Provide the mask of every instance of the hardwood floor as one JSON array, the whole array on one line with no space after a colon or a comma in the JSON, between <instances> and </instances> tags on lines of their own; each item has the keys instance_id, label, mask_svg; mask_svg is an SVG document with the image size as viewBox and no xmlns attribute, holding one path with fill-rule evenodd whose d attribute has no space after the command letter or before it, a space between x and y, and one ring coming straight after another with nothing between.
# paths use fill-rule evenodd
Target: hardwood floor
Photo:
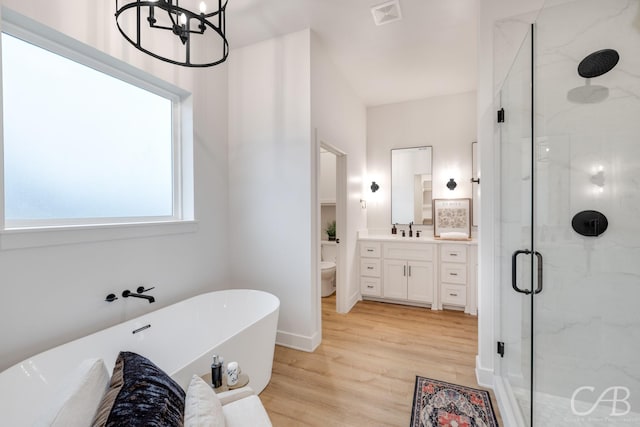
<instances>
[{"instance_id":1,"label":"hardwood floor","mask_svg":"<svg viewBox=\"0 0 640 427\"><path fill-rule=\"evenodd\" d=\"M358 303L348 315L337 314L335 310L335 296L322 299L323 323L323 342L313 354L276 345L272 380L260 396L274 426L408 426L410 422L413 393L416 375L478 388L474 370L477 351L477 318L460 312L448 311L433 312L429 309L366 301ZM492 393L492 401L497 415L497 406Z\"/></svg>"}]
</instances>

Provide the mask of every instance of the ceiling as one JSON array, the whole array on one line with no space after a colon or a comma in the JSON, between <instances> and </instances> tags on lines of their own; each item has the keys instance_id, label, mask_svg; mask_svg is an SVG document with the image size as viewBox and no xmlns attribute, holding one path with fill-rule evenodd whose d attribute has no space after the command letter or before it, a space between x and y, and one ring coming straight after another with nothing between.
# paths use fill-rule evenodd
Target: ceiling
<instances>
[{"instance_id":1,"label":"ceiling","mask_svg":"<svg viewBox=\"0 0 640 427\"><path fill-rule=\"evenodd\" d=\"M400 0L402 19L379 26L375 25L370 8L387 0L229 0L227 11L227 35L232 49L241 47L276 36L310 28L318 35L333 61L366 105L372 106L476 90L476 36L477 0Z\"/></svg>"}]
</instances>

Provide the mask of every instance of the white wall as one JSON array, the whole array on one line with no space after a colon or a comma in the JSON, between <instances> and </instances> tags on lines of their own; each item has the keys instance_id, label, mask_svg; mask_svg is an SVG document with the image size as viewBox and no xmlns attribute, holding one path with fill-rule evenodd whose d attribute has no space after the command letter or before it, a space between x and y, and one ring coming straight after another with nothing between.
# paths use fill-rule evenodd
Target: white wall
<instances>
[{"instance_id":1,"label":"white wall","mask_svg":"<svg viewBox=\"0 0 640 427\"><path fill-rule=\"evenodd\" d=\"M280 344L311 351L319 344L321 337L319 288L320 208L318 202L319 142L325 142L347 153L348 190L346 236L341 237L341 245L347 252L347 294L355 304L358 294L355 263L356 230L366 227L365 216L360 206L362 176L365 170L365 127L366 116L364 107L331 62L317 38L310 30L304 30L235 50L231 53L229 64L229 199L231 266L234 286L267 290L280 298L281 306L277 340Z\"/></svg>"},{"instance_id":2,"label":"white wall","mask_svg":"<svg viewBox=\"0 0 640 427\"><path fill-rule=\"evenodd\" d=\"M346 285L339 293L339 298L345 303L342 307L339 300L339 311L349 311L359 298L359 282L357 260L357 230L366 229L366 210L361 207L360 200L363 194L363 184L366 173L366 108L334 64L317 36L312 32L311 43L311 107L311 120L312 128L317 130L318 142L329 144L346 154L346 224L338 225L338 236L340 240L340 251L345 251L341 258L347 262L340 262L338 268L343 270L341 274ZM319 311L316 318L319 323ZM319 300L316 305L319 310Z\"/></svg>"},{"instance_id":3,"label":"white wall","mask_svg":"<svg viewBox=\"0 0 640 427\"><path fill-rule=\"evenodd\" d=\"M89 2L78 0L27 2L16 0L3 0L1 4L183 88L193 93L195 180L195 217L199 222L196 231L191 233L141 238L129 238L84 243L0 251L0 279L2 295L0 302L0 370L35 353L152 310L205 291L228 287L227 218L227 176L226 117L227 71L224 65L209 69L193 70L169 65L141 53L127 43L118 32L114 20L114 2ZM105 296L112 292L118 294L125 289L133 289L140 284L157 286L152 292L157 302L152 305L141 299L118 300L112 303L104 302ZM107 232L106 239L112 239L116 234Z\"/></svg>"},{"instance_id":4,"label":"white wall","mask_svg":"<svg viewBox=\"0 0 640 427\"><path fill-rule=\"evenodd\" d=\"M367 108L367 170L366 189L374 180L381 186L377 193L366 192L368 203L368 229L391 229L391 223L391 148L425 146L433 146L433 198L468 198L472 196L470 179L472 170L471 165L472 142L476 141L476 92L469 92L460 94L429 98L416 101ZM452 176L458 185L454 191L450 191L445 185Z\"/></svg>"},{"instance_id":5,"label":"white wall","mask_svg":"<svg viewBox=\"0 0 640 427\"><path fill-rule=\"evenodd\" d=\"M312 291L316 278L312 266L311 176L313 172L311 146L310 31L304 30L232 51L229 60L229 199L230 263L234 286L265 290L277 296L281 302L277 339L279 343L310 349L312 337L316 331Z\"/></svg>"}]
</instances>

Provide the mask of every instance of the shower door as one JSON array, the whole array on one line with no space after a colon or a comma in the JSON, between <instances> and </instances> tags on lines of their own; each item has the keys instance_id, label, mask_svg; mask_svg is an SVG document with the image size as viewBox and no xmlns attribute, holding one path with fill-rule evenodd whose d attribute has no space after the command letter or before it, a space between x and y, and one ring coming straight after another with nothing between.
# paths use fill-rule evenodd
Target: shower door
<instances>
[{"instance_id":1,"label":"shower door","mask_svg":"<svg viewBox=\"0 0 640 427\"><path fill-rule=\"evenodd\" d=\"M500 301L501 319L497 361L507 394L514 398L515 414L519 423L530 427L532 410L532 295L535 264L534 260L532 231L533 227L532 148L531 144L532 130L532 31L529 30L496 99L499 109L496 119L497 138L500 142L500 233L498 253L498 264L500 280Z\"/></svg>"}]
</instances>

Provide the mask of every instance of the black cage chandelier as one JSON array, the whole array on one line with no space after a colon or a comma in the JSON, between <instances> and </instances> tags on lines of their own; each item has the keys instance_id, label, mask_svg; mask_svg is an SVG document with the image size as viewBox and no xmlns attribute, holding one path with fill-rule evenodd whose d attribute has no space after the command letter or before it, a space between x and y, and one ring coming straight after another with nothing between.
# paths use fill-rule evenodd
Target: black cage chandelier
<instances>
[{"instance_id":1,"label":"black cage chandelier","mask_svg":"<svg viewBox=\"0 0 640 427\"><path fill-rule=\"evenodd\" d=\"M211 67L226 61L229 51L229 46L225 34L225 11L228 0L207 0L211 3L217 3L217 9L207 13L207 3L203 1L199 2L199 11L195 12L184 7L185 0L180 4L180 0L116 0L116 22L119 30L123 37L139 50L161 60L174 64L189 67ZM182 42L176 46L166 42L166 34Z\"/></svg>"}]
</instances>

